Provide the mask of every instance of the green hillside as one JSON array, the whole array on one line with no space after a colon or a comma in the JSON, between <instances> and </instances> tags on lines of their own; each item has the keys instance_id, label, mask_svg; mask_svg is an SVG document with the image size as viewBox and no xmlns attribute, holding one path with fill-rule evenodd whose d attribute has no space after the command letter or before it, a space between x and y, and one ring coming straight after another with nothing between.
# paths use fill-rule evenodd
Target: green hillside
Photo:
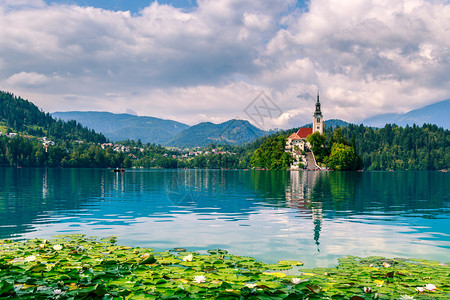
<instances>
[{"instance_id":1,"label":"green hillside","mask_svg":"<svg viewBox=\"0 0 450 300\"><path fill-rule=\"evenodd\" d=\"M16 96L14 94L0 91L0 131L4 134L11 132L19 133L35 137L44 137L60 142L78 140L86 142L103 143L107 140L105 136L97 133L93 130L88 129L84 127L76 121L69 121L65 122L60 120L56 120L48 113L43 112L35 105L29 101Z\"/></svg>"},{"instance_id":2,"label":"green hillside","mask_svg":"<svg viewBox=\"0 0 450 300\"><path fill-rule=\"evenodd\" d=\"M102 149L99 144L108 141L104 136L84 127L75 121L67 121L55 120L51 115L42 111L31 102L6 92L0 92L0 134L0 166L35 167L47 166L52 167L125 167L131 165L130 158L122 152L114 151L110 148L106 150ZM10 133L17 133L14 137L6 135Z\"/></svg>"}]
</instances>

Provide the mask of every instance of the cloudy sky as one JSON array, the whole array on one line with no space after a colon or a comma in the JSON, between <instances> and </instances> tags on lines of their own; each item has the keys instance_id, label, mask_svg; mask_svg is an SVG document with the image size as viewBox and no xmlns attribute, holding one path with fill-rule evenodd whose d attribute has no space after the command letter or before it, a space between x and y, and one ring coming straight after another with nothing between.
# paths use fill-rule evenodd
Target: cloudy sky
<instances>
[{"instance_id":1,"label":"cloudy sky","mask_svg":"<svg viewBox=\"0 0 450 300\"><path fill-rule=\"evenodd\" d=\"M33 102L45 111L98 110L118 113L127 112L176 120L190 124L206 121L221 122L235 117L247 119L248 106L260 105L253 100L263 91L279 110L264 123L266 127L290 128L310 122L314 108L315 94L319 88L324 119L339 118L353 123L380 113L409 111L450 97L450 0L324 0L299 1L291 0L150 0L0 0L0 90L10 91Z\"/></svg>"}]
</instances>

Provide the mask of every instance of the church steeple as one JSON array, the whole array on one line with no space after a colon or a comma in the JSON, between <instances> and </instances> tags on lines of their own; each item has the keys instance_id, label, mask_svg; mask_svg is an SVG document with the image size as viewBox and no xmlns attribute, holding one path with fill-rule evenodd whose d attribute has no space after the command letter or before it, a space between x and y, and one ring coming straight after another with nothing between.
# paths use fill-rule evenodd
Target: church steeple
<instances>
[{"instance_id":1,"label":"church steeple","mask_svg":"<svg viewBox=\"0 0 450 300\"><path fill-rule=\"evenodd\" d=\"M323 116L321 112L321 107L319 99L319 89L317 92L317 101L315 105L315 111L313 117L313 133L317 131L323 134Z\"/></svg>"},{"instance_id":2,"label":"church steeple","mask_svg":"<svg viewBox=\"0 0 450 300\"><path fill-rule=\"evenodd\" d=\"M320 116L318 115L322 116L320 105L319 96L319 89L317 92L317 101L315 105L315 111L314 115L316 116Z\"/></svg>"}]
</instances>

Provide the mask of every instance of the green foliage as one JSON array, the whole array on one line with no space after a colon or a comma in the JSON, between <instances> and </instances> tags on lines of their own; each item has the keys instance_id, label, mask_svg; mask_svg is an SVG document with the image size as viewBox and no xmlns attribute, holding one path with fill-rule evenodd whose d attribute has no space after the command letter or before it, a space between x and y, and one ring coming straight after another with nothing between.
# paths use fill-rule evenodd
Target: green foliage
<instances>
[{"instance_id":1,"label":"green foliage","mask_svg":"<svg viewBox=\"0 0 450 300\"><path fill-rule=\"evenodd\" d=\"M340 127L334 129L332 137L331 141L331 144L342 144L347 145L349 144L347 140L346 140L342 134L342 128L338 128Z\"/></svg>"},{"instance_id":2,"label":"green foliage","mask_svg":"<svg viewBox=\"0 0 450 300\"><path fill-rule=\"evenodd\" d=\"M6 127L10 127L13 132L19 132L23 134L39 137L45 136L53 140L65 141L80 140L87 142L102 143L106 142L106 138L101 134L99 134L94 131L84 127L75 121L64 122L60 120L56 120L49 114L42 111L32 103L10 93L0 91L0 120Z\"/></svg>"},{"instance_id":3,"label":"green foliage","mask_svg":"<svg viewBox=\"0 0 450 300\"><path fill-rule=\"evenodd\" d=\"M343 136L340 128L336 128L333 133L331 141L331 149L326 135L316 132L306 137L310 145L318 163L326 163L329 168L337 170L355 170L361 167L360 158L356 153L354 147L350 146L348 142ZM289 168L293 160L292 154L285 152L286 139L289 134L279 134L265 138L264 141L258 149L256 149L251 159L251 163L252 167L276 170L281 170Z\"/></svg>"},{"instance_id":4,"label":"green foliage","mask_svg":"<svg viewBox=\"0 0 450 300\"><path fill-rule=\"evenodd\" d=\"M102 168L109 167L131 167L131 161L128 155L121 152L112 151L112 149L104 150L98 145L72 142L65 142L60 145L49 146L45 147L38 140L25 138L18 135L12 138L8 138L4 136L0 136L0 166L43 167L41 166L56 167L98 167Z\"/></svg>"},{"instance_id":5,"label":"green foliage","mask_svg":"<svg viewBox=\"0 0 450 300\"><path fill-rule=\"evenodd\" d=\"M117 245L115 236L99 240L95 238L87 238L83 235L57 236L50 240L35 239L18 242L7 240L0 240L0 297L8 299L213 299L397 299L414 296L418 299L447 298L450 293L448 282L450 266L433 261L406 259L387 259L380 257L359 258L355 257L346 257L339 260L339 265L335 268L317 268L309 270L300 270L301 261L280 261L276 264L265 264L250 257L230 255L224 249L209 250L207 255L187 251L181 247L170 251L156 252L147 248L135 248Z\"/></svg>"},{"instance_id":6,"label":"green foliage","mask_svg":"<svg viewBox=\"0 0 450 300\"><path fill-rule=\"evenodd\" d=\"M450 131L440 128L435 125L425 124L422 127L414 125L414 126L399 127L395 125L388 124L383 128L379 129L362 126L350 125L346 128L342 128L342 134L346 139L351 140L357 152L361 157L364 169L375 170L431 170L446 169L450 167Z\"/></svg>"},{"instance_id":7,"label":"green foliage","mask_svg":"<svg viewBox=\"0 0 450 300\"><path fill-rule=\"evenodd\" d=\"M435 125L425 124L421 127L415 125L402 128L397 126L388 124L380 129L350 124L348 127L342 128L337 127L334 131L330 128L325 128L325 134L332 137L329 141L318 134L313 134L308 138L318 162L326 162L331 169L354 170L362 168L370 170L434 170L450 168L450 131L440 128ZM254 154L254 167L269 166L261 162L270 160L270 155L263 151ZM258 141L261 145L269 139L279 136L280 134L266 137ZM341 146L336 146L334 153L330 153L335 143ZM288 136L293 131L282 132Z\"/></svg>"},{"instance_id":8,"label":"green foliage","mask_svg":"<svg viewBox=\"0 0 450 300\"><path fill-rule=\"evenodd\" d=\"M308 136L307 139L311 146L311 149L313 152L318 163L319 162L324 162L327 158L329 154L329 148L327 144L327 137L325 134L321 134L318 132L314 132L314 133Z\"/></svg>"},{"instance_id":9,"label":"green foliage","mask_svg":"<svg viewBox=\"0 0 450 300\"><path fill-rule=\"evenodd\" d=\"M353 147L340 143L334 143L331 149L330 155L326 161L328 168L338 171L353 170L358 169L358 158L355 151Z\"/></svg>"},{"instance_id":10,"label":"green foliage","mask_svg":"<svg viewBox=\"0 0 450 300\"><path fill-rule=\"evenodd\" d=\"M259 168L277 170L281 170L289 168L290 164L291 164L293 159L290 153L285 152L286 136L284 135L268 137L263 143L254 153L251 158L251 166L255 168Z\"/></svg>"}]
</instances>

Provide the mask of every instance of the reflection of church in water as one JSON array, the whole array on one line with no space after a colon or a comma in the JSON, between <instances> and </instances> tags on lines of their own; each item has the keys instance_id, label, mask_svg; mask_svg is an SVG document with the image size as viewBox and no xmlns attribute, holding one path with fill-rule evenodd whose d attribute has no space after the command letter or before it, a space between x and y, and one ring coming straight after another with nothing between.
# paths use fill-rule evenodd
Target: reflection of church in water
<instances>
[{"instance_id":1,"label":"reflection of church in water","mask_svg":"<svg viewBox=\"0 0 450 300\"><path fill-rule=\"evenodd\" d=\"M294 171L290 173L290 187L286 191L286 202L289 207L298 210L301 215L307 216L311 215L314 226L314 239L317 246L317 250L320 251L319 247L320 243L319 241L321 228L322 228L323 210L323 202L316 202L312 201L312 197L313 189L320 176L326 176L326 173L318 172L300 172Z\"/></svg>"}]
</instances>

